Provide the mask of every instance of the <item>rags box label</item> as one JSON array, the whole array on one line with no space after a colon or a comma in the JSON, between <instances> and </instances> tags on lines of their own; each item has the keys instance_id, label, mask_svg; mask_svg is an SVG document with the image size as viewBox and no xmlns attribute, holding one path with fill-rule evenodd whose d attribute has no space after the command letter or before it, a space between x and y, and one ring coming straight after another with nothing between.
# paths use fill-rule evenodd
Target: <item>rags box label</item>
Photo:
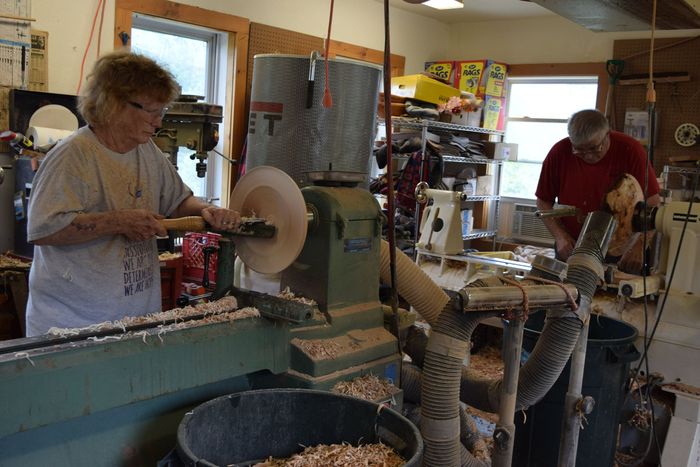
<instances>
[{"instance_id":1,"label":"rags box label","mask_svg":"<svg viewBox=\"0 0 700 467\"><path fill-rule=\"evenodd\" d=\"M452 77L454 66L454 62L450 61L438 61L434 62L425 62L425 71L436 76L445 81L450 82Z\"/></svg>"},{"instance_id":2,"label":"rags box label","mask_svg":"<svg viewBox=\"0 0 700 467\"><path fill-rule=\"evenodd\" d=\"M485 90L485 94L494 97L502 97L505 83L507 69L507 65L502 63L492 62L488 68Z\"/></svg>"},{"instance_id":3,"label":"rags box label","mask_svg":"<svg viewBox=\"0 0 700 467\"><path fill-rule=\"evenodd\" d=\"M456 72L455 85L459 90L468 92L477 95L483 95L483 88L480 90L482 78L486 64L486 60L474 60L472 61L465 61L457 62L456 67Z\"/></svg>"}]
</instances>

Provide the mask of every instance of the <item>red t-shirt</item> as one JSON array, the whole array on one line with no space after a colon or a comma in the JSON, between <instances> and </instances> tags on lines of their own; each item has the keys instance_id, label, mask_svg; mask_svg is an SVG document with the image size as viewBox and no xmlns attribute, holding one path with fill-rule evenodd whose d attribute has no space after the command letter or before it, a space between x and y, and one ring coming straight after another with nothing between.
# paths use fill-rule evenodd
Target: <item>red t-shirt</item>
<instances>
[{"instance_id":1,"label":"red t-shirt","mask_svg":"<svg viewBox=\"0 0 700 467\"><path fill-rule=\"evenodd\" d=\"M550 202L575 206L583 215L577 218L573 216L560 218L565 229L577 240L587 213L600 209L604 196L621 174L628 173L633 175L644 190L644 167L648 167L648 183L647 198L659 193L659 187L653 167L648 163L645 150L642 145L632 138L620 132L610 131L610 147L603 159L594 164L588 164L572 153L572 146L569 138L562 139L553 146L544 160L536 193L537 198Z\"/></svg>"}]
</instances>

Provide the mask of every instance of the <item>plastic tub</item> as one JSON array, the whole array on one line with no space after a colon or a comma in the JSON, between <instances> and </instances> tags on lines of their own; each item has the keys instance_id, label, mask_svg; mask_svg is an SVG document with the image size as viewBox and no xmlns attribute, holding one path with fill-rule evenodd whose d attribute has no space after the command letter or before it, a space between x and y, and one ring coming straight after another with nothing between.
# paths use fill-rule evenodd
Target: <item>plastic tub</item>
<instances>
[{"instance_id":1,"label":"plastic tub","mask_svg":"<svg viewBox=\"0 0 700 467\"><path fill-rule=\"evenodd\" d=\"M242 392L217 398L200 405L185 415L178 428L176 451L181 462L188 466L247 466L263 460L270 456L284 458L302 451L304 447L345 442L355 445L382 442L396 450L406 461L406 466L419 466L422 458L423 444L419 431L410 421L395 411L361 399L323 391L300 389L271 389Z\"/></svg>"}]
</instances>

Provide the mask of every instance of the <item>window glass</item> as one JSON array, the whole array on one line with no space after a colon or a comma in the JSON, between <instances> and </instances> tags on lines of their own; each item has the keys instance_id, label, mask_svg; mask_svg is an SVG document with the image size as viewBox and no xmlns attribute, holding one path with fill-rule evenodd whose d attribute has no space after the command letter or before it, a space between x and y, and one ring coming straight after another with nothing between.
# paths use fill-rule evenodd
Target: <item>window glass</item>
<instances>
[{"instance_id":1,"label":"window glass","mask_svg":"<svg viewBox=\"0 0 700 467\"><path fill-rule=\"evenodd\" d=\"M150 57L172 73L182 88L182 94L199 96L206 101L209 97L207 92L209 83L209 41L198 38L186 37L181 34L175 34L133 26L131 39L133 51ZM204 178L198 178L195 167L199 160L189 158L194 152L180 146L177 158L178 171L182 179L193 192L195 196L206 198L210 169ZM167 28L168 23L162 23L156 27ZM211 170L211 158L207 162ZM193 34L197 34L198 30L192 30Z\"/></svg>"},{"instance_id":2,"label":"window glass","mask_svg":"<svg viewBox=\"0 0 700 467\"><path fill-rule=\"evenodd\" d=\"M134 27L132 31L132 51L151 57L161 65L165 65L174 76L182 88L182 94L206 97L208 76L207 71L208 43L203 40L184 37L176 35L142 29Z\"/></svg>"},{"instance_id":3,"label":"window glass","mask_svg":"<svg viewBox=\"0 0 700 467\"><path fill-rule=\"evenodd\" d=\"M597 82L589 83L572 80L568 82L557 82L552 79L520 82L513 81L510 88L508 112L508 117L524 117L550 119L568 119L570 115L579 110L595 107L597 92Z\"/></svg>"}]
</instances>

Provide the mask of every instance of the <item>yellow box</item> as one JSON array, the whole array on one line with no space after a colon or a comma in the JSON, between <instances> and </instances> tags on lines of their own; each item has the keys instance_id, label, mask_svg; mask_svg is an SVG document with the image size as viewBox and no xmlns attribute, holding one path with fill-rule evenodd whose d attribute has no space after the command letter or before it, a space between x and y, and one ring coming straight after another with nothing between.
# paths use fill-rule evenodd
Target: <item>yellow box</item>
<instances>
[{"instance_id":1,"label":"yellow box","mask_svg":"<svg viewBox=\"0 0 700 467\"><path fill-rule=\"evenodd\" d=\"M507 73L507 65L502 63L494 62L490 62L488 68L486 79L485 94L494 97L503 97L504 91L505 81Z\"/></svg>"},{"instance_id":2,"label":"yellow box","mask_svg":"<svg viewBox=\"0 0 700 467\"><path fill-rule=\"evenodd\" d=\"M487 60L474 60L472 61L460 61L456 63L456 67L454 83L461 91L465 91L480 96L484 95L483 89L485 85L481 85L485 67L486 67Z\"/></svg>"},{"instance_id":3,"label":"yellow box","mask_svg":"<svg viewBox=\"0 0 700 467\"><path fill-rule=\"evenodd\" d=\"M456 96L460 96L460 90L423 75L417 74L391 78L391 94L397 96L411 98L435 104L446 103L450 97Z\"/></svg>"},{"instance_id":4,"label":"yellow box","mask_svg":"<svg viewBox=\"0 0 700 467\"><path fill-rule=\"evenodd\" d=\"M452 82L452 78L454 66L454 62L450 61L438 61L434 62L425 62L425 71L438 77L443 80L448 82Z\"/></svg>"}]
</instances>

